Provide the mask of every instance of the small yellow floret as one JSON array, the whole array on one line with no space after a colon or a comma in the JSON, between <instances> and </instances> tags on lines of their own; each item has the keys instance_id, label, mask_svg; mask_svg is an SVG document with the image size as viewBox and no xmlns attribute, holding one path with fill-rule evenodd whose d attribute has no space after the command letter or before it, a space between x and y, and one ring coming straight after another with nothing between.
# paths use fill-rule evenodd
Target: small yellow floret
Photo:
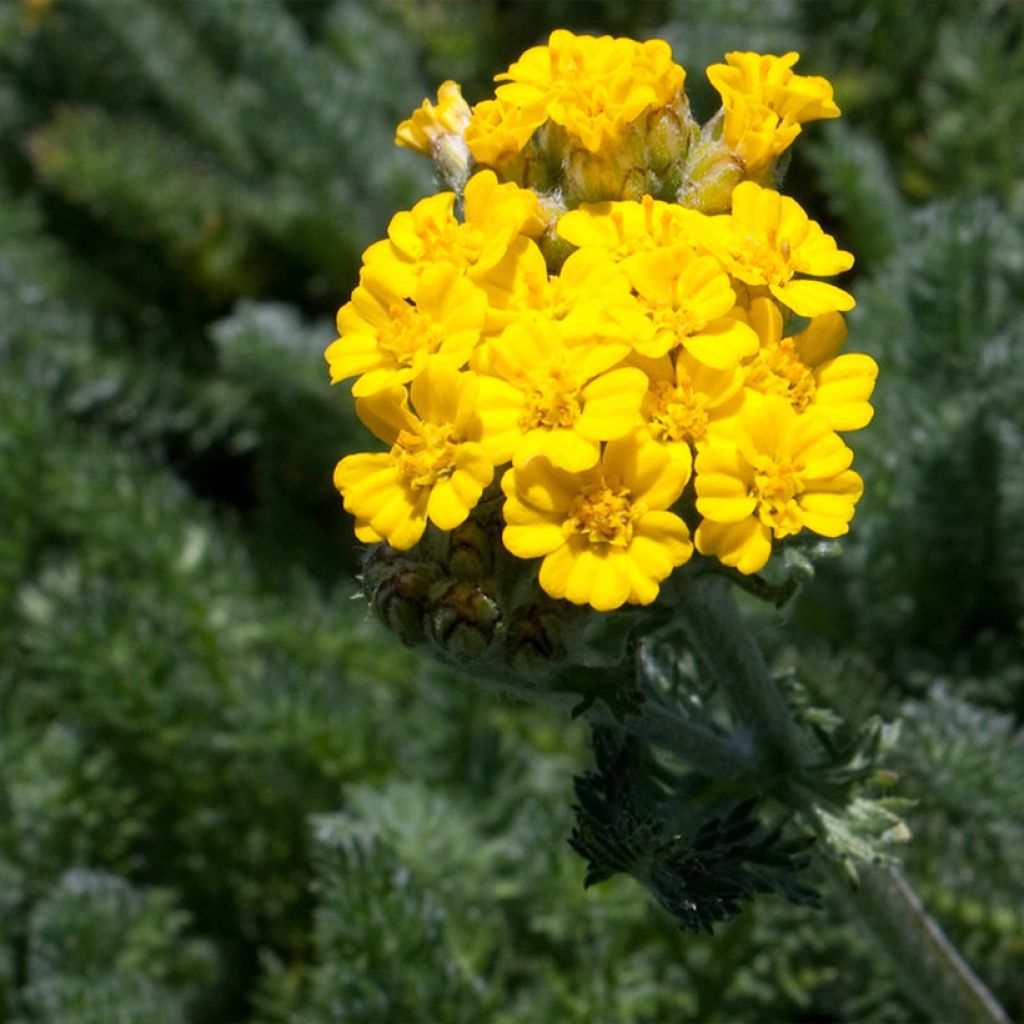
<instances>
[{"instance_id":1,"label":"small yellow floret","mask_svg":"<svg viewBox=\"0 0 1024 1024\"><path fill-rule=\"evenodd\" d=\"M691 446L695 448L703 443L710 425L734 413L740 401L744 375L740 367L720 371L701 363L683 349L673 355L654 360L637 360L648 375L649 386L641 407L641 413L651 437L680 457L689 459Z\"/></svg>"},{"instance_id":2,"label":"small yellow floret","mask_svg":"<svg viewBox=\"0 0 1024 1024\"><path fill-rule=\"evenodd\" d=\"M438 140L448 135L462 135L470 121L471 111L462 94L459 84L453 81L445 81L438 90L438 101L435 106L428 99L407 119L399 124L395 139L396 145L410 149L430 157Z\"/></svg>"},{"instance_id":3,"label":"small yellow floret","mask_svg":"<svg viewBox=\"0 0 1024 1024\"><path fill-rule=\"evenodd\" d=\"M635 433L607 444L600 464L585 473L569 473L538 457L524 467L507 471L501 482L505 497L503 543L518 558L544 557L539 572L540 586L551 596L607 612L626 603L650 604L658 595L660 583L692 556L692 546L685 522L666 510L680 496L689 476L690 464L679 462L645 435Z\"/></svg>"}]
</instances>

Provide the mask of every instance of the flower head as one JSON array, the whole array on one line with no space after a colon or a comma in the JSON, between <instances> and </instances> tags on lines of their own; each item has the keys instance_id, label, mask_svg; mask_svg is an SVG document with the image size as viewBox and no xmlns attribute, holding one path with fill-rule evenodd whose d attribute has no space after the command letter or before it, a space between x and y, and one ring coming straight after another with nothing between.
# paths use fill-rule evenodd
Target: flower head
<instances>
[{"instance_id":1,"label":"flower head","mask_svg":"<svg viewBox=\"0 0 1024 1024\"><path fill-rule=\"evenodd\" d=\"M500 184L492 170L477 172L467 183L464 194L465 218L460 222L454 215L455 193L442 192L419 201L409 210L396 213L388 227L388 237L370 246L363 255L364 264L387 274L392 289L410 297L423 270L440 263L447 263L472 276L486 271L502 258L511 244L521 233L531 237L539 236L547 225L537 195L510 182Z\"/></svg>"},{"instance_id":2,"label":"flower head","mask_svg":"<svg viewBox=\"0 0 1024 1024\"><path fill-rule=\"evenodd\" d=\"M681 346L699 360L716 369L729 369L757 350L757 336L747 324L731 314L736 306L736 295L718 261L709 256L700 256L690 246L683 244L640 253L629 264L630 278L653 324L653 335L649 340L638 338L635 347L639 354L656 357Z\"/></svg>"},{"instance_id":3,"label":"flower head","mask_svg":"<svg viewBox=\"0 0 1024 1024\"><path fill-rule=\"evenodd\" d=\"M635 367L615 367L629 351L625 344L568 344L557 325L547 320L513 322L498 340L488 343L490 375L481 377L480 412L493 453L500 462L510 458L519 467L542 455L556 466L572 472L588 469L600 460L600 442L621 437L640 424L639 408L648 383L643 372Z\"/></svg>"},{"instance_id":4,"label":"flower head","mask_svg":"<svg viewBox=\"0 0 1024 1024\"><path fill-rule=\"evenodd\" d=\"M858 353L838 354L847 334L843 316L834 312L825 313L813 319L805 330L792 337L783 337L783 320L781 312L771 299L759 298L753 301L749 314L750 323L760 337L760 347L756 355L744 366L746 387L762 393L779 395L789 400L797 412L811 410L822 416L833 430L845 431L862 428L870 422L874 412L869 402L878 372L877 363L869 356Z\"/></svg>"},{"instance_id":5,"label":"flower head","mask_svg":"<svg viewBox=\"0 0 1024 1024\"><path fill-rule=\"evenodd\" d=\"M523 467L507 471L501 482L506 498L503 543L518 558L543 557L538 582L548 595L605 611L617 608L626 602L648 604L658 596L660 582L693 554L686 523L666 509L680 496L689 476L689 465L677 461L643 434L635 433L606 445L600 464L587 472L573 473L559 469L541 457Z\"/></svg>"},{"instance_id":6,"label":"flower head","mask_svg":"<svg viewBox=\"0 0 1024 1024\"><path fill-rule=\"evenodd\" d=\"M726 63L712 65L707 70L708 79L722 97L724 115L723 136L726 143L742 160L749 174L757 176L789 146L801 131L801 124L817 119L838 117L841 113L833 100L832 86L825 78L796 75L791 69L800 56L793 51L781 57L747 52L726 53Z\"/></svg>"},{"instance_id":7,"label":"flower head","mask_svg":"<svg viewBox=\"0 0 1024 1024\"><path fill-rule=\"evenodd\" d=\"M395 385L356 402L358 415L377 437L391 446L388 452L351 454L342 459L335 468L334 483L343 496L345 509L356 517L358 538L369 542L385 540L395 548L408 549L420 540L428 519L443 530L450 530L463 523L493 476L494 465L480 442L483 428L476 411L478 381L474 372L459 372L443 359L433 356L411 386L412 409L406 388Z\"/></svg>"},{"instance_id":8,"label":"flower head","mask_svg":"<svg viewBox=\"0 0 1024 1024\"><path fill-rule=\"evenodd\" d=\"M678 458L690 459L690 450L703 444L711 424L733 414L739 406L744 379L744 372L739 366L724 370L712 368L696 359L684 349L655 360L636 360L644 369L648 378L648 389L641 406L641 414L647 430L653 439L669 448Z\"/></svg>"},{"instance_id":9,"label":"flower head","mask_svg":"<svg viewBox=\"0 0 1024 1024\"><path fill-rule=\"evenodd\" d=\"M466 144L477 163L493 166L498 166L516 156L527 144L535 132L547 119L547 112L541 104L527 109L499 99L481 101L472 108L472 115L465 133Z\"/></svg>"},{"instance_id":10,"label":"flower head","mask_svg":"<svg viewBox=\"0 0 1024 1024\"><path fill-rule=\"evenodd\" d=\"M386 271L365 267L351 300L338 313L339 338L325 351L333 383L357 374L361 375L353 386L353 396L364 397L394 385L411 381L420 373L430 356L437 354L458 367L465 365L479 340L486 316L486 297L450 264L441 263L428 267L416 283L412 302L394 288Z\"/></svg>"},{"instance_id":11,"label":"flower head","mask_svg":"<svg viewBox=\"0 0 1024 1024\"><path fill-rule=\"evenodd\" d=\"M396 131L396 144L428 156L438 141L446 135L462 135L469 121L471 114L470 108L463 97L458 82L444 81L438 90L438 101L435 106L426 98L420 107L407 119L400 123Z\"/></svg>"},{"instance_id":12,"label":"flower head","mask_svg":"<svg viewBox=\"0 0 1024 1024\"><path fill-rule=\"evenodd\" d=\"M645 195L639 202L631 200L585 204L564 214L557 222L558 235L573 245L583 248L597 247L604 250L617 262L626 261L635 254L660 247L695 241L705 220L701 214Z\"/></svg>"},{"instance_id":13,"label":"flower head","mask_svg":"<svg viewBox=\"0 0 1024 1024\"><path fill-rule=\"evenodd\" d=\"M797 413L788 401L778 396L753 396L736 415L713 426L695 461L697 509L704 519L695 533L696 548L749 575L763 567L771 554L772 540L797 534L805 528L829 538L845 534L864 485L859 475L849 468L854 454L821 416Z\"/></svg>"},{"instance_id":14,"label":"flower head","mask_svg":"<svg viewBox=\"0 0 1024 1024\"><path fill-rule=\"evenodd\" d=\"M681 92L685 77L684 69L672 61L669 45L660 39L642 43L626 38L579 36L561 29L552 32L546 45L531 48L495 80L506 82L495 91L499 101L521 111L543 112L544 116L565 129L570 136L592 153L617 142L627 126L649 110L665 106Z\"/></svg>"},{"instance_id":15,"label":"flower head","mask_svg":"<svg viewBox=\"0 0 1024 1024\"><path fill-rule=\"evenodd\" d=\"M799 315L811 317L827 312L850 310L856 302L848 292L825 282L794 279L796 273L828 277L849 269L853 263L852 254L838 249L834 239L809 217L796 201L750 181L739 184L732 191L732 213L709 218L709 229L705 237L734 277L749 285L766 287L778 301Z\"/></svg>"}]
</instances>

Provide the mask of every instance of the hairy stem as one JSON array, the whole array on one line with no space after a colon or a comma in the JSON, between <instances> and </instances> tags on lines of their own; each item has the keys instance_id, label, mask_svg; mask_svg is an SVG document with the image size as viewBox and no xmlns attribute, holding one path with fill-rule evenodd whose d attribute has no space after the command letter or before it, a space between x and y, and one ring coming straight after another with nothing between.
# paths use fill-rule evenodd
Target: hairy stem
<instances>
[{"instance_id":1,"label":"hairy stem","mask_svg":"<svg viewBox=\"0 0 1024 1024\"><path fill-rule=\"evenodd\" d=\"M999 1024L1010 1024L1008 1016L984 984L975 974L927 911L903 874L894 867L869 867L860 869L860 888L847 896L850 908L889 955L904 991L932 1021Z\"/></svg>"},{"instance_id":2,"label":"hairy stem","mask_svg":"<svg viewBox=\"0 0 1024 1024\"><path fill-rule=\"evenodd\" d=\"M744 723L751 732L761 769L768 774L793 771L810 757L807 739L794 721L775 683L770 677L759 648L748 631L736 607L729 581L718 575L706 574L688 579L673 595L681 626L703 674L726 694L737 721Z\"/></svg>"},{"instance_id":3,"label":"hairy stem","mask_svg":"<svg viewBox=\"0 0 1024 1024\"><path fill-rule=\"evenodd\" d=\"M787 706L735 604L728 579L708 574L690 578L672 594L681 626L703 673L727 695L737 722L753 741L754 749L746 759L748 777L751 764L769 773L799 773L808 763L813 747ZM1010 1024L1003 1009L944 934L902 874L893 867L862 866L860 872L862 883L858 891L850 892L848 881L837 865L835 874L846 891L849 905L890 959L907 996L933 1021L972 1024ZM681 739L680 754L686 749Z\"/></svg>"}]
</instances>

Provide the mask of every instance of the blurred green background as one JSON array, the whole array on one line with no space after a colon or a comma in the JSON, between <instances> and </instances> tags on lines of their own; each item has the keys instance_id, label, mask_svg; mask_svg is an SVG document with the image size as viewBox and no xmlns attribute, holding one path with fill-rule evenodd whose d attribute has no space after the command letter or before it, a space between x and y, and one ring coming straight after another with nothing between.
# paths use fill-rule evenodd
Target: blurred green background
<instances>
[{"instance_id":1,"label":"blurred green background","mask_svg":"<svg viewBox=\"0 0 1024 1024\"><path fill-rule=\"evenodd\" d=\"M855 722L875 712L904 724L889 761L913 805L905 867L916 887L1016 1020L1024 1017L1024 657L1024 4L957 0L675 0L525 3L512 0L4 0L0 20L0 1020L81 1024L178 1022L889 1021L916 1019L882 956L847 921L841 894L829 892L821 913L764 899L710 937L681 934L633 883L618 879L584 893L584 865L569 849L573 776L589 765L585 730L541 711L499 703L394 644L353 598L357 551L330 477L335 459L363 443L345 389L330 389L322 356L367 244L382 236L390 215L433 189L427 162L392 146L394 126L445 78L458 78L471 102L488 95L491 76L555 27L669 39L699 117L715 110L702 70L729 49L802 52L800 71L832 78L844 119L808 128L797 143L786 187L858 257L850 343L881 363L876 422L853 441L868 489L841 556L822 563L788 621L758 619L759 638L781 672Z\"/></svg>"}]
</instances>

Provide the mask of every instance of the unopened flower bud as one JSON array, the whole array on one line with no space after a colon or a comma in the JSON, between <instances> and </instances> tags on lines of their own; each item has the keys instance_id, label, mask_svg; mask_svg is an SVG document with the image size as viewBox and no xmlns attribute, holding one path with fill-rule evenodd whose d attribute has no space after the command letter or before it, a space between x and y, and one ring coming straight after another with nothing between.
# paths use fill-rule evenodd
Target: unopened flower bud
<instances>
[{"instance_id":1,"label":"unopened flower bud","mask_svg":"<svg viewBox=\"0 0 1024 1024\"><path fill-rule=\"evenodd\" d=\"M410 646L420 643L425 639L424 620L430 590L437 578L438 573L436 567L414 561L386 544L378 544L370 548L363 567L362 582L373 612L405 644Z\"/></svg>"},{"instance_id":2,"label":"unopened flower bud","mask_svg":"<svg viewBox=\"0 0 1024 1024\"><path fill-rule=\"evenodd\" d=\"M479 581L492 574L494 566L494 538L489 536L485 528L475 518L470 517L450 534L447 562L447 570L454 577L461 579Z\"/></svg>"},{"instance_id":3,"label":"unopened flower bud","mask_svg":"<svg viewBox=\"0 0 1024 1024\"><path fill-rule=\"evenodd\" d=\"M484 586L467 580L445 580L439 582L431 591L426 621L427 637L445 660L460 663L471 662L485 654L499 639L503 631L503 617L497 600Z\"/></svg>"}]
</instances>

